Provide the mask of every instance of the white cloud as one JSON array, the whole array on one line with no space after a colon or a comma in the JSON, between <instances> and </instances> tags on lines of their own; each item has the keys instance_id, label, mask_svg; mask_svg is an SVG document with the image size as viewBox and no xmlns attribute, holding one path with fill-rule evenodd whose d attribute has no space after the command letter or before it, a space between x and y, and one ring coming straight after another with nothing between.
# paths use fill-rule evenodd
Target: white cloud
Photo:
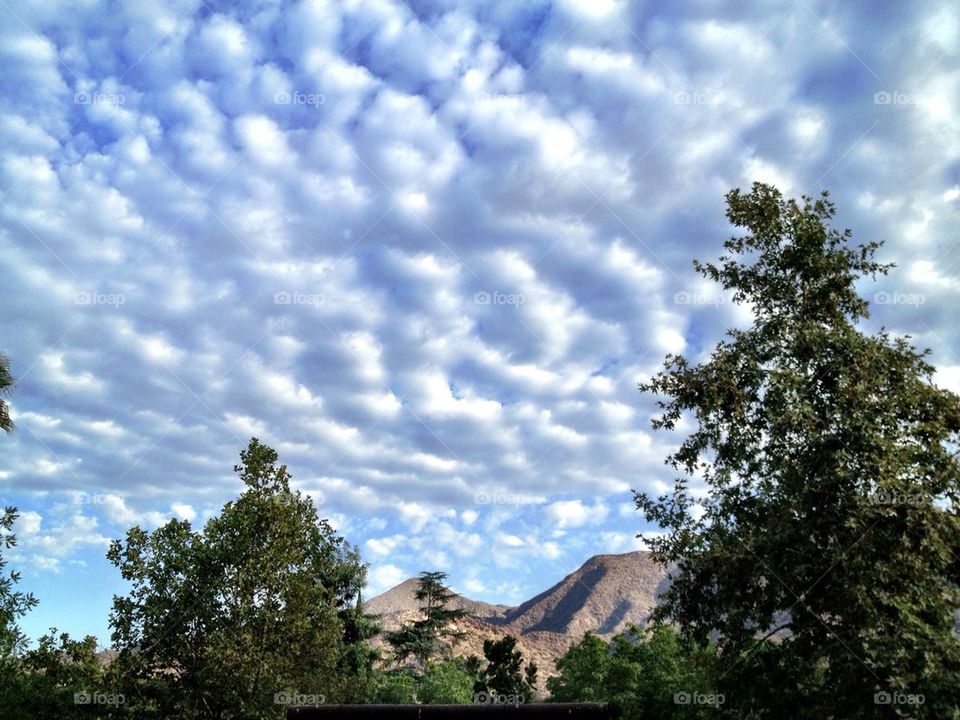
<instances>
[{"instance_id":1,"label":"white cloud","mask_svg":"<svg viewBox=\"0 0 960 720\"><path fill-rule=\"evenodd\" d=\"M412 532L417 533L421 532L426 525L434 516L434 510L426 505L411 502L409 503L404 502L399 504L398 509L401 519L407 523Z\"/></svg>"},{"instance_id":2,"label":"white cloud","mask_svg":"<svg viewBox=\"0 0 960 720\"><path fill-rule=\"evenodd\" d=\"M195 510L191 505L184 503L173 503L171 506L171 510L174 516L183 520L192 521L196 518L197 514Z\"/></svg>"},{"instance_id":3,"label":"white cloud","mask_svg":"<svg viewBox=\"0 0 960 720\"><path fill-rule=\"evenodd\" d=\"M596 503L591 506L586 505L579 499L577 500L559 501L552 503L546 507L546 516L555 523L559 529L575 528L590 524L596 524L601 522L607 517L608 509L603 503Z\"/></svg>"},{"instance_id":4,"label":"white cloud","mask_svg":"<svg viewBox=\"0 0 960 720\"><path fill-rule=\"evenodd\" d=\"M16 522L14 528L16 532L20 532L26 535L30 535L38 533L40 529L42 521L42 516L38 513L34 511L23 511L20 515Z\"/></svg>"},{"instance_id":5,"label":"white cloud","mask_svg":"<svg viewBox=\"0 0 960 720\"><path fill-rule=\"evenodd\" d=\"M509 548L517 548L524 547L525 543L522 539L515 535L509 534L502 534L497 538L497 542Z\"/></svg>"},{"instance_id":6,"label":"white cloud","mask_svg":"<svg viewBox=\"0 0 960 720\"><path fill-rule=\"evenodd\" d=\"M368 573L367 591L368 595L373 595L381 593L402 582L405 578L404 571L396 565L388 564L375 564L370 569Z\"/></svg>"},{"instance_id":7,"label":"white cloud","mask_svg":"<svg viewBox=\"0 0 960 720\"><path fill-rule=\"evenodd\" d=\"M486 585L481 581L475 578L471 578L464 581L463 585L465 593L477 593L477 594L486 592Z\"/></svg>"},{"instance_id":8,"label":"white cloud","mask_svg":"<svg viewBox=\"0 0 960 720\"><path fill-rule=\"evenodd\" d=\"M405 536L398 534L396 535L379 538L368 538L364 544L364 548L366 552L370 557L379 559L392 555L397 548L403 546L407 539Z\"/></svg>"},{"instance_id":9,"label":"white cloud","mask_svg":"<svg viewBox=\"0 0 960 720\"><path fill-rule=\"evenodd\" d=\"M254 162L267 167L279 167L295 161L295 157L292 152L283 132L274 121L264 115L251 115L238 118L235 123L235 127L239 140Z\"/></svg>"},{"instance_id":10,"label":"white cloud","mask_svg":"<svg viewBox=\"0 0 960 720\"><path fill-rule=\"evenodd\" d=\"M21 511L20 517L13 527L17 538L17 545L10 553L11 558L18 563L23 559L36 570L58 573L62 570L61 561L68 559L76 553L94 547L104 553L111 540L99 532L97 518L72 510L49 513L44 517L34 511Z\"/></svg>"},{"instance_id":11,"label":"white cloud","mask_svg":"<svg viewBox=\"0 0 960 720\"><path fill-rule=\"evenodd\" d=\"M10 466L0 472L5 490L25 512L36 566L72 574L69 558L134 522L152 528L174 517L204 519L240 490L231 466L251 435L277 448L300 488L323 502L323 514L380 565L382 584L430 559L496 593L523 595L581 551L634 547L631 488L659 494L669 486L661 464L674 439L649 427L652 404L635 389L673 351L703 360L727 327L749 324L750 307L675 303L676 292L717 292L690 269L690 258L715 259L728 235L722 196L729 188L771 179L789 194L829 187L856 239L884 235L883 258L899 262L883 290L924 295L923 304L874 304L872 320L932 346L941 384L958 388L954 335L958 273L943 256L957 232L957 76L950 69L956 45L955 10L919 7L863 22L863 9L817 16L798 6L771 25L763 9L746 4L734 19L720 7L636 9L621 1L560 3L542 17L530 4L440 4L422 13L394 0L363 4L305 0L280 13L259 7L214 14L188 4L117 3L107 18L98 3L78 3L69 14L38 3L22 5L19 22L0 27L0 186L4 191L0 262L11 302L0 303L16 384ZM866 81L861 94L820 82L824 61ZM914 44L910 57L878 54L878 39L903 36ZM873 104L871 94L883 90L924 95L923 103ZM52 508L71 491L104 498L102 504L68 502L60 516ZM480 488L490 497L539 499L540 503L477 504Z\"/></svg>"}]
</instances>

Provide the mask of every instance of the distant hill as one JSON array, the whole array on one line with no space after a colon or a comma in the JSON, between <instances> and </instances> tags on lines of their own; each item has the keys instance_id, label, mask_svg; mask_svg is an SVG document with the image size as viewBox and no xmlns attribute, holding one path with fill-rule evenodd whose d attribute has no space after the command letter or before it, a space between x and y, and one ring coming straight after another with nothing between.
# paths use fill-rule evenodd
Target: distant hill
<instances>
[{"instance_id":1,"label":"distant hill","mask_svg":"<svg viewBox=\"0 0 960 720\"><path fill-rule=\"evenodd\" d=\"M417 578L411 578L364 603L365 610L369 613L388 615L409 611L418 611L421 602L415 599L415 594L418 584ZM450 607L464 610L471 615L480 618L501 618L511 607L506 605L495 605L480 601L476 601L457 595L454 600L450 602Z\"/></svg>"},{"instance_id":2,"label":"distant hill","mask_svg":"<svg viewBox=\"0 0 960 720\"><path fill-rule=\"evenodd\" d=\"M612 635L620 632L632 624L644 626L655 606L657 596L666 589L666 572L645 552L633 552L619 555L600 555L592 557L577 570L549 589L507 612L501 624L520 634L545 631L566 635L579 639L588 631L601 635Z\"/></svg>"},{"instance_id":3,"label":"distant hill","mask_svg":"<svg viewBox=\"0 0 960 720\"><path fill-rule=\"evenodd\" d=\"M456 655L482 654L482 640L512 634L518 638L518 644L525 657L537 662L543 678L555 674L554 661L589 631L608 637L620 632L631 624L645 625L660 593L666 588L666 572L650 558L649 553L639 551L623 554L594 556L555 585L518 606L497 605L457 596L450 606L465 609L469 615L456 626L468 636L453 647ZM418 580L411 578L364 603L366 611L380 615L385 628L394 629L419 617L419 602L413 597Z\"/></svg>"}]
</instances>

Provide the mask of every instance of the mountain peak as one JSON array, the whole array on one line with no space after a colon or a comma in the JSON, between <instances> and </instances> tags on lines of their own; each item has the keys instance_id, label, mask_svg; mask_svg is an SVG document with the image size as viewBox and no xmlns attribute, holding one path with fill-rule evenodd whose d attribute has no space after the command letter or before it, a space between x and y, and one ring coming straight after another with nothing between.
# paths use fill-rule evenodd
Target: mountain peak
<instances>
[{"instance_id":1,"label":"mountain peak","mask_svg":"<svg viewBox=\"0 0 960 720\"><path fill-rule=\"evenodd\" d=\"M591 557L575 571L550 588L508 612L504 623L521 634L543 631L567 635L578 640L588 631L603 635L612 635L622 631L632 624L642 626L646 624L659 596L666 587L666 573L645 550L620 554L604 554Z\"/></svg>"},{"instance_id":2,"label":"mountain peak","mask_svg":"<svg viewBox=\"0 0 960 720\"><path fill-rule=\"evenodd\" d=\"M621 632L631 625L644 626L667 584L667 573L645 550L619 554L600 554L589 558L576 570L548 589L515 607L491 604L456 595L450 606L466 610L469 616L463 628L472 637L463 646L473 653L484 638L511 634L518 638L525 656L536 660L548 676L553 674L553 662L588 631L607 636ZM418 578L410 578L365 603L366 611L383 616L385 627L392 629L417 617L420 603L414 596L418 582Z\"/></svg>"},{"instance_id":3,"label":"mountain peak","mask_svg":"<svg viewBox=\"0 0 960 720\"><path fill-rule=\"evenodd\" d=\"M390 589L364 603L365 610L369 613L387 616L418 611L422 602L414 597L420 580L416 577L411 577ZM452 608L465 610L469 615L489 621L501 618L510 607L506 605L496 605L471 599L456 593L448 606Z\"/></svg>"}]
</instances>

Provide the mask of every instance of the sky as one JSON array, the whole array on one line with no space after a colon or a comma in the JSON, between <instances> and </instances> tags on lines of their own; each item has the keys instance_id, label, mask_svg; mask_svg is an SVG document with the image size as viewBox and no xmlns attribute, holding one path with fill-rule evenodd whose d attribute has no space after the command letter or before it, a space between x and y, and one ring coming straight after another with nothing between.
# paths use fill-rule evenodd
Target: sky
<instances>
[{"instance_id":1,"label":"sky","mask_svg":"<svg viewBox=\"0 0 960 720\"><path fill-rule=\"evenodd\" d=\"M937 384L959 391L960 35L956 3L697 2L401 0L205 1L0 0L0 346L18 383L8 400L18 429L0 441L0 503L21 509L10 564L41 603L21 623L32 638L53 627L109 645L110 600L126 587L104 552L134 524L150 530L176 517L200 526L243 488L232 468L252 435L276 449L301 489L369 564L367 597L423 570L444 570L453 589L477 599L516 604L549 587L592 555L641 549L651 528L635 508L632 491L663 492L674 478L663 460L683 435L651 431L654 401L637 390L673 352L701 362L729 328L749 325L750 313L692 270L692 259L715 260L732 231L724 216L724 193L757 181L773 183L789 197L829 190L855 242L884 241L879 259L898 263L888 276L860 286L873 311L863 330L889 329L931 349Z\"/></svg>"}]
</instances>

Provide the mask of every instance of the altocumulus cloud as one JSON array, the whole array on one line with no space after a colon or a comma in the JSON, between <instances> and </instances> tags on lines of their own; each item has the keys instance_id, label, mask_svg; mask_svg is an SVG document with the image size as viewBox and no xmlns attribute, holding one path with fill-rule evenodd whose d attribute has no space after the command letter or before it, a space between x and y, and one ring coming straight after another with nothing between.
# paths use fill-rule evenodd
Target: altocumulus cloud
<instances>
[{"instance_id":1,"label":"altocumulus cloud","mask_svg":"<svg viewBox=\"0 0 960 720\"><path fill-rule=\"evenodd\" d=\"M725 236L722 194L761 179L796 194L830 188L858 240L882 239L898 270L864 292L875 301L873 320L933 348L941 382L960 390L956 310L960 284L955 250L960 202L960 75L956 8L927 1L876 14L867 5L735 3L658 7L610 0L499 3L424 1L207 3L175 0L164 3L0 3L0 257L5 277L1 349L11 356L18 385L11 404L20 430L4 441L0 486L4 501L24 508L17 559L43 598L44 576L65 583L116 583L102 550L132 522L153 527L175 516L201 523L240 488L230 468L251 434L276 447L301 487L371 562L370 593L429 567L447 569L455 586L503 602L519 601L594 553L643 547L632 535L646 528L628 506L630 488L656 490L671 478L661 461L674 440L650 434L651 401L635 391L669 351L701 358L725 327L746 323L749 315L691 273L691 257L715 257ZM37 623L105 635L106 599L80 623L52 596Z\"/></svg>"}]
</instances>

